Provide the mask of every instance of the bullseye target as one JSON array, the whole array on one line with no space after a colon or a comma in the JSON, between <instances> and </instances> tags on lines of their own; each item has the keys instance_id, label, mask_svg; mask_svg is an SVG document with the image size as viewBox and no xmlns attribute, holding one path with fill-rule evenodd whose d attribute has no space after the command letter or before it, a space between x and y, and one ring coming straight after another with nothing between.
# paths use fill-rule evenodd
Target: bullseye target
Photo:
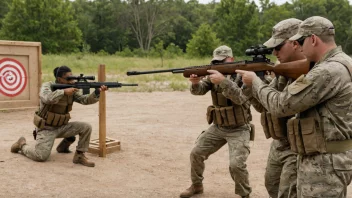
<instances>
[{"instance_id":1,"label":"bullseye target","mask_svg":"<svg viewBox=\"0 0 352 198\"><path fill-rule=\"evenodd\" d=\"M22 93L22 92L25 88L27 84L27 78L26 71L22 64L19 62L13 59L9 58L5 58L0 60L0 93L6 95L4 96L14 97Z\"/></svg>"}]
</instances>

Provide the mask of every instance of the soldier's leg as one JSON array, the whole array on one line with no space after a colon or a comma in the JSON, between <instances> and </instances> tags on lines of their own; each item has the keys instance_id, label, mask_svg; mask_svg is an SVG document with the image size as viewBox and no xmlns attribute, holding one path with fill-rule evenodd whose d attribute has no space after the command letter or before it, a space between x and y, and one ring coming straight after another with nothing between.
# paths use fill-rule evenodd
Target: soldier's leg
<instances>
[{"instance_id":1,"label":"soldier's leg","mask_svg":"<svg viewBox=\"0 0 352 198\"><path fill-rule=\"evenodd\" d=\"M280 180L279 191L278 197L281 198L287 198L285 197L293 198L297 197L297 155L289 149L284 151L279 151L280 153L280 160L283 164Z\"/></svg>"},{"instance_id":2,"label":"soldier's leg","mask_svg":"<svg viewBox=\"0 0 352 198\"><path fill-rule=\"evenodd\" d=\"M88 160L84 154L84 152L88 151L89 143L92 130L92 128L90 124L83 122L71 122L61 127L59 133L57 137L61 137L65 138L77 135L78 134L79 135L79 139L75 154L73 159L73 163L77 164L81 164L85 166L91 167L95 166L94 162L92 162L88 161Z\"/></svg>"},{"instance_id":3,"label":"soldier's leg","mask_svg":"<svg viewBox=\"0 0 352 198\"><path fill-rule=\"evenodd\" d=\"M218 150L225 144L226 144L226 140L219 133L218 128L213 125L212 126L201 134L198 138L196 142L195 146L191 152L190 156L191 166L191 175L192 183L195 184L201 184L203 179L203 173L205 168L204 161L212 154Z\"/></svg>"},{"instance_id":4,"label":"soldier's leg","mask_svg":"<svg viewBox=\"0 0 352 198\"><path fill-rule=\"evenodd\" d=\"M297 195L299 198L312 197L324 197L345 198L347 195L347 186L351 183L352 175L352 151L347 151L347 152L335 154L321 154L310 156L303 156L299 155L298 160L297 190Z\"/></svg>"},{"instance_id":5,"label":"soldier's leg","mask_svg":"<svg viewBox=\"0 0 352 198\"><path fill-rule=\"evenodd\" d=\"M57 138L68 138L77 135L79 135L79 139L78 144L76 148L77 151L85 152L88 151L89 143L92 130L92 128L90 124L89 123L81 122L69 122L68 124L61 127L58 134Z\"/></svg>"},{"instance_id":6,"label":"soldier's leg","mask_svg":"<svg viewBox=\"0 0 352 198\"><path fill-rule=\"evenodd\" d=\"M38 131L36 140L35 145L31 145L25 144L22 148L21 150L24 155L33 160L42 162L47 160L51 154L51 150L53 146L56 136L56 130L40 130L42 131Z\"/></svg>"},{"instance_id":7,"label":"soldier's leg","mask_svg":"<svg viewBox=\"0 0 352 198\"><path fill-rule=\"evenodd\" d=\"M235 132L226 133L226 139L228 143L229 147L229 152L230 164L229 168L232 179L235 181L235 193L243 197L248 196L252 190L249 184L249 176L247 168L246 161L248 157L250 152L249 143L250 135L250 131L248 126L242 126L237 128Z\"/></svg>"},{"instance_id":8,"label":"soldier's leg","mask_svg":"<svg viewBox=\"0 0 352 198\"><path fill-rule=\"evenodd\" d=\"M278 152L276 149L275 145L274 141L272 141L268 158L267 163L265 175L265 186L271 198L277 198L279 193L280 178L282 171L282 165L280 161L279 162Z\"/></svg>"}]
</instances>

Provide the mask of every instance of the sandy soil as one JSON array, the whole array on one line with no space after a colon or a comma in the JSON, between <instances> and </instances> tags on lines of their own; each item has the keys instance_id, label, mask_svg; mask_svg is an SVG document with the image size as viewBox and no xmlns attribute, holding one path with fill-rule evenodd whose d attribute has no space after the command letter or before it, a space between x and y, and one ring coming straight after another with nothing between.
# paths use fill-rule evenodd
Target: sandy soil
<instances>
[{"instance_id":1,"label":"sandy soil","mask_svg":"<svg viewBox=\"0 0 352 198\"><path fill-rule=\"evenodd\" d=\"M97 164L94 169L71 163L73 154L58 154L54 148L50 159L43 163L32 161L19 154L10 154L10 146L21 136L25 136L28 143L33 143L32 131L33 127L32 120L33 109L3 112L0 113L1 127L0 150L0 197L118 197L135 198L140 197L147 198L151 197L164 198L178 197L179 193L190 185L190 170L189 155L194 143L200 132L208 127L205 118L206 108L210 102L210 96L193 96L187 92L123 93L112 92L107 94L107 136L121 141L122 150L108 155L105 159L92 154L86 155ZM193 196L200 198L222 198L239 197L234 194L234 184L228 172L228 149L226 145L207 160L204 183L205 191L203 195ZM250 175L250 182L253 189L252 197L268 197L264 185L264 174L270 141L265 139L260 124L258 112L252 111L257 133L256 138L247 162ZM73 121L77 120L89 122L93 125L93 133L92 138L98 138L98 104L87 106L76 104L72 113ZM351 196L352 189L351 184L348 189ZM55 141L55 148L61 139Z\"/></svg>"}]
</instances>

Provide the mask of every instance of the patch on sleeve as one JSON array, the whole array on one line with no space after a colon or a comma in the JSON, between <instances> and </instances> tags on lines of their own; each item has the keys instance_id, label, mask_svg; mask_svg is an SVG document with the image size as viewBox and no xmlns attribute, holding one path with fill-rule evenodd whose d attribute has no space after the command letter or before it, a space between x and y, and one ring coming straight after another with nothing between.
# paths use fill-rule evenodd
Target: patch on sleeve
<instances>
[{"instance_id":1,"label":"patch on sleeve","mask_svg":"<svg viewBox=\"0 0 352 198\"><path fill-rule=\"evenodd\" d=\"M313 83L310 80L306 79L304 75L301 75L300 77L296 79L293 83L288 86L288 92L293 95L300 93L302 91L311 85Z\"/></svg>"}]
</instances>

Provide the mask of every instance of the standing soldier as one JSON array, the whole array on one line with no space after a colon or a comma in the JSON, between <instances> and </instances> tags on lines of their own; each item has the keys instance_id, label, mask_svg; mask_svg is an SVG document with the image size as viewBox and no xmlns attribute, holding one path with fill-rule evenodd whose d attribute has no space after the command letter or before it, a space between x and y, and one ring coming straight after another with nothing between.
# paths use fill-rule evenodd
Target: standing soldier
<instances>
[{"instance_id":1,"label":"standing soldier","mask_svg":"<svg viewBox=\"0 0 352 198\"><path fill-rule=\"evenodd\" d=\"M254 72L236 71L243 75L243 82L248 86L252 86L252 93L271 114L280 117L296 115L296 117L289 120L287 126L291 150L298 153L297 188L297 197L337 197L342 198L347 196L347 186L351 183L352 175L352 96L352 58L345 54L336 44L334 39L335 31L333 24L326 18L315 16L307 19L301 23L297 34L290 38L290 40L299 42L303 53L308 60L316 63L312 69L305 75L301 76L281 92L274 89L262 83L256 76Z\"/></svg>"},{"instance_id":2,"label":"standing soldier","mask_svg":"<svg viewBox=\"0 0 352 198\"><path fill-rule=\"evenodd\" d=\"M39 109L34 116L34 123L37 128L36 139L36 144L31 146L26 143L25 137L21 137L17 142L12 145L11 152L16 153L20 152L29 158L35 161L46 161L49 157L56 137L57 138L67 138L59 145L66 148L58 148L58 151L68 151L68 147L71 143L65 143L66 139L72 139L75 135L79 134L79 139L75 154L73 159L73 163L80 164L90 167L94 167L96 165L92 162L88 161L84 154L88 149L92 128L90 124L83 122L68 122L70 118L70 113L74 101L84 105L93 104L99 101L99 97L100 91L104 91L108 89L105 85L88 95L82 95L81 91L75 88L68 88L61 90L52 91L51 86L54 82L47 82L42 85L40 92L40 105ZM74 82L66 80L67 77L72 75L71 69L65 65L54 69L54 75L56 79L55 83L66 84L70 84Z\"/></svg>"},{"instance_id":3,"label":"standing soldier","mask_svg":"<svg viewBox=\"0 0 352 198\"><path fill-rule=\"evenodd\" d=\"M287 131L286 127L287 121L290 117L278 118L267 111L256 98L251 98L251 90L247 88L248 96L252 104L257 111L261 113L261 123L266 136L268 138L272 137L273 139L268 157L265 175L265 186L271 198L289 198L297 197L296 188L297 170L296 165L297 161L297 157L296 153L290 150L290 145L287 136ZM280 22L273 27L272 36L264 45L269 48L273 48L273 53L281 63L283 63L305 59L303 54L297 41L289 41L288 39L298 32L299 25L302 21L294 18L290 18ZM288 79L283 76L279 76L273 79L269 86L281 92L288 87L288 85L292 83L292 79Z\"/></svg>"},{"instance_id":4,"label":"standing soldier","mask_svg":"<svg viewBox=\"0 0 352 198\"><path fill-rule=\"evenodd\" d=\"M198 138L194 147L190 154L191 168L191 175L192 185L179 195L183 198L192 197L195 194L203 193L203 174L205 167L204 161L212 154L219 150L223 146L228 142L230 161L229 169L232 178L235 182L235 193L243 197L248 197L251 192L251 187L249 186L248 173L246 166L246 161L250 152L249 145L251 128L248 122L251 120L250 105L247 99L242 93L240 86L239 88L240 77L230 76L225 77L219 72L212 70L208 70L210 75L203 79L194 74L190 76L191 86L191 93L195 95L204 95L211 90L213 105L209 106L207 112L207 120L209 124L213 124L207 130L202 132ZM233 57L231 48L224 46L220 46L214 50L212 63L218 63L233 62Z\"/></svg>"}]
</instances>

